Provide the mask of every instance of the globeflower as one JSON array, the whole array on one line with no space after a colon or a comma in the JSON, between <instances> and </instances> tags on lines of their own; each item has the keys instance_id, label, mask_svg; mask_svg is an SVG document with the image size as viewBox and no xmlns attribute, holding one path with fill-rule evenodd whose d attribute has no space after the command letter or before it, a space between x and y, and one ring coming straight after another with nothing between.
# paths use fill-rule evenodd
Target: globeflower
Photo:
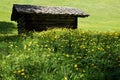
<instances>
[{"instance_id":1,"label":"globeflower","mask_svg":"<svg viewBox=\"0 0 120 80\"><path fill-rule=\"evenodd\" d=\"M66 57L69 57L69 54L66 54Z\"/></svg>"},{"instance_id":2,"label":"globeflower","mask_svg":"<svg viewBox=\"0 0 120 80\"><path fill-rule=\"evenodd\" d=\"M21 75L25 75L24 71L23 73L22 71Z\"/></svg>"},{"instance_id":3,"label":"globeflower","mask_svg":"<svg viewBox=\"0 0 120 80\"><path fill-rule=\"evenodd\" d=\"M82 45L79 47L84 49L85 47L85 45Z\"/></svg>"},{"instance_id":4,"label":"globeflower","mask_svg":"<svg viewBox=\"0 0 120 80\"><path fill-rule=\"evenodd\" d=\"M74 67L77 68L78 66L79 65L75 64Z\"/></svg>"}]
</instances>

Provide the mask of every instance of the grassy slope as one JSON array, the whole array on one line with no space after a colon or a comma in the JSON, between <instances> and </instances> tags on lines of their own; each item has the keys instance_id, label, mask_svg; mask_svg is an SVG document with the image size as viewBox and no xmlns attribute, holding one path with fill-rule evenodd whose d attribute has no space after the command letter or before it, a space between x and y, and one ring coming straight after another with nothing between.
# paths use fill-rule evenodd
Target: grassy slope
<instances>
[{"instance_id":1,"label":"grassy slope","mask_svg":"<svg viewBox=\"0 0 120 80\"><path fill-rule=\"evenodd\" d=\"M27 36L26 38L26 35L20 36L6 36L0 37L0 80L52 80L120 80L120 75L119 77L120 71L120 42L120 33L111 33L113 32L107 33L103 33L99 34L97 33L85 32L78 30L63 30L57 29L59 30L51 30L39 33L34 33L33 36Z\"/></svg>"},{"instance_id":2,"label":"grassy slope","mask_svg":"<svg viewBox=\"0 0 120 80\"><path fill-rule=\"evenodd\" d=\"M120 8L119 10L120 6L120 2L119 0L113 1L115 0L103 0L105 1L97 0L91 0L93 1L89 0L41 0L43 1L39 0L2 0L0 4L1 4L0 7L0 13L1 11L0 17L0 21L10 21L11 12L12 10L12 6L14 3L29 4L41 5L50 6L69 6L78 8L83 10L89 13L91 16L85 19L83 19L79 18L79 28L86 30L108 31L110 30L111 31L118 31L120 30L120 26L119 21L120 21L120 17L119 12L120 14Z\"/></svg>"},{"instance_id":3,"label":"grassy slope","mask_svg":"<svg viewBox=\"0 0 120 80\"><path fill-rule=\"evenodd\" d=\"M114 31L114 30L118 31L120 30L119 25L120 27L119 20L120 14L119 5L119 0L114 1L112 0L106 0L102 1L98 0L91 0L93 1L87 0L48 0L14 0L2 0L0 3L0 37L0 79L11 80L28 80L32 79L48 80L46 79L55 80L67 80L67 78L70 80L118 80L120 79L119 74L120 69L119 66L120 66L119 62L120 54L119 56L120 50L120 34L118 33L97 34L97 33L91 35L92 32L85 33L81 31L77 31L60 30L43 32L39 34L34 34L34 36L26 37L19 36L17 35L13 36L7 35L10 34L17 34L16 25L10 22L10 17L13 3L20 3L42 5L63 6L69 6L76 7L82 9L86 11L92 15L88 18L84 19L79 19L79 25L81 29L88 30L88 29L92 30L109 31L107 30ZM69 53L74 53L72 54L67 54ZM83 66L83 63L87 63L85 64ZM57 53L59 54L54 54Z\"/></svg>"}]
</instances>

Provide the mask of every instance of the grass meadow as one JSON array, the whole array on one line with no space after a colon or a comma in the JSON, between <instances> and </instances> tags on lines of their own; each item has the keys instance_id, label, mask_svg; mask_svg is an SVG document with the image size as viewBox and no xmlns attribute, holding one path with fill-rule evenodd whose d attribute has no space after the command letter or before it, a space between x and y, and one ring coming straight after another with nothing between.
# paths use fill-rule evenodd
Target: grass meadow
<instances>
[{"instance_id":1,"label":"grass meadow","mask_svg":"<svg viewBox=\"0 0 120 80\"><path fill-rule=\"evenodd\" d=\"M119 0L113 1L115 0L91 0L93 1L87 0L41 0L2 0L0 3L0 80L120 80L120 26L120 22L119 24L120 18L120 4L119 6L120 2ZM17 33L17 25L15 22L11 22L10 20L12 8L12 5L16 3L17 4L31 4L49 6L68 6L73 7L84 10L85 11L91 15L87 18L79 18L78 23L78 29L74 30L66 29L54 29L41 32L36 32L19 35Z\"/></svg>"}]
</instances>

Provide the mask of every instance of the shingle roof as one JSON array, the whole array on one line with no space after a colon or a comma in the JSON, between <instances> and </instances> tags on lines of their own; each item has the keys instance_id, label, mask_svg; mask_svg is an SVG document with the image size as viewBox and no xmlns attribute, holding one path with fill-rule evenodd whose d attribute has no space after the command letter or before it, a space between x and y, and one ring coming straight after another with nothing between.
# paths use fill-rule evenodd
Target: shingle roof
<instances>
[{"instance_id":1,"label":"shingle roof","mask_svg":"<svg viewBox=\"0 0 120 80\"><path fill-rule=\"evenodd\" d=\"M26 13L30 14L34 13L32 14L46 14L61 15L67 15L81 17L87 17L90 15L81 10L69 7L57 7L43 6L28 5L26 5L14 4L13 7L12 18L13 16L13 15L18 13L22 14Z\"/></svg>"}]
</instances>

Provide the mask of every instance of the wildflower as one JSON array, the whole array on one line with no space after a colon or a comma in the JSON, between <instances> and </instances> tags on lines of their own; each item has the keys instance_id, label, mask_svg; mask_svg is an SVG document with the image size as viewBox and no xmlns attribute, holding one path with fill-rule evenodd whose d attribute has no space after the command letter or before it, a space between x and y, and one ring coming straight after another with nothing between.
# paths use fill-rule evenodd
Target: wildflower
<instances>
[{"instance_id":1,"label":"wildflower","mask_svg":"<svg viewBox=\"0 0 120 80\"><path fill-rule=\"evenodd\" d=\"M83 72L85 73L86 72L83 68Z\"/></svg>"},{"instance_id":2,"label":"wildflower","mask_svg":"<svg viewBox=\"0 0 120 80\"><path fill-rule=\"evenodd\" d=\"M28 48L28 52L29 51L32 49Z\"/></svg>"},{"instance_id":3,"label":"wildflower","mask_svg":"<svg viewBox=\"0 0 120 80\"><path fill-rule=\"evenodd\" d=\"M85 45L82 45L79 47L84 49L85 47Z\"/></svg>"},{"instance_id":4,"label":"wildflower","mask_svg":"<svg viewBox=\"0 0 120 80\"><path fill-rule=\"evenodd\" d=\"M75 64L74 67L77 68L78 66L79 65Z\"/></svg>"},{"instance_id":5,"label":"wildflower","mask_svg":"<svg viewBox=\"0 0 120 80\"><path fill-rule=\"evenodd\" d=\"M75 70L78 70L80 68L75 68Z\"/></svg>"},{"instance_id":6,"label":"wildflower","mask_svg":"<svg viewBox=\"0 0 120 80\"><path fill-rule=\"evenodd\" d=\"M46 47L48 47L47 43L45 46Z\"/></svg>"},{"instance_id":7,"label":"wildflower","mask_svg":"<svg viewBox=\"0 0 120 80\"><path fill-rule=\"evenodd\" d=\"M85 38L81 39L84 41L85 41Z\"/></svg>"},{"instance_id":8,"label":"wildflower","mask_svg":"<svg viewBox=\"0 0 120 80\"><path fill-rule=\"evenodd\" d=\"M83 57L80 56L77 58L81 59Z\"/></svg>"},{"instance_id":9,"label":"wildflower","mask_svg":"<svg viewBox=\"0 0 120 80\"><path fill-rule=\"evenodd\" d=\"M116 31L115 35L118 36L119 35Z\"/></svg>"},{"instance_id":10,"label":"wildflower","mask_svg":"<svg viewBox=\"0 0 120 80\"><path fill-rule=\"evenodd\" d=\"M108 50L109 48L111 47L107 45Z\"/></svg>"},{"instance_id":11,"label":"wildflower","mask_svg":"<svg viewBox=\"0 0 120 80\"><path fill-rule=\"evenodd\" d=\"M69 54L66 54L66 57L69 57Z\"/></svg>"},{"instance_id":12,"label":"wildflower","mask_svg":"<svg viewBox=\"0 0 120 80\"><path fill-rule=\"evenodd\" d=\"M21 69L22 72L24 72L24 69Z\"/></svg>"},{"instance_id":13,"label":"wildflower","mask_svg":"<svg viewBox=\"0 0 120 80\"><path fill-rule=\"evenodd\" d=\"M39 44L36 44L37 47L39 47Z\"/></svg>"},{"instance_id":14,"label":"wildflower","mask_svg":"<svg viewBox=\"0 0 120 80\"><path fill-rule=\"evenodd\" d=\"M93 52L94 52L94 49L90 50Z\"/></svg>"},{"instance_id":15,"label":"wildflower","mask_svg":"<svg viewBox=\"0 0 120 80\"><path fill-rule=\"evenodd\" d=\"M22 71L21 75L25 75L24 71L23 73Z\"/></svg>"},{"instance_id":16,"label":"wildflower","mask_svg":"<svg viewBox=\"0 0 120 80\"><path fill-rule=\"evenodd\" d=\"M18 70L18 73L21 73L21 70Z\"/></svg>"},{"instance_id":17,"label":"wildflower","mask_svg":"<svg viewBox=\"0 0 120 80\"><path fill-rule=\"evenodd\" d=\"M58 36L53 37L56 39Z\"/></svg>"},{"instance_id":18,"label":"wildflower","mask_svg":"<svg viewBox=\"0 0 120 80\"><path fill-rule=\"evenodd\" d=\"M24 78L28 77L26 76L25 74Z\"/></svg>"},{"instance_id":19,"label":"wildflower","mask_svg":"<svg viewBox=\"0 0 120 80\"><path fill-rule=\"evenodd\" d=\"M8 42L11 44L13 42Z\"/></svg>"},{"instance_id":20,"label":"wildflower","mask_svg":"<svg viewBox=\"0 0 120 80\"><path fill-rule=\"evenodd\" d=\"M64 77L64 80L68 80L68 78L66 77Z\"/></svg>"},{"instance_id":21,"label":"wildflower","mask_svg":"<svg viewBox=\"0 0 120 80\"><path fill-rule=\"evenodd\" d=\"M91 64L91 66L94 66L94 64Z\"/></svg>"},{"instance_id":22,"label":"wildflower","mask_svg":"<svg viewBox=\"0 0 120 80\"><path fill-rule=\"evenodd\" d=\"M47 54L47 57L50 57L50 54Z\"/></svg>"},{"instance_id":23,"label":"wildflower","mask_svg":"<svg viewBox=\"0 0 120 80\"><path fill-rule=\"evenodd\" d=\"M27 37L25 36L27 35L22 33L22 36L25 37Z\"/></svg>"},{"instance_id":24,"label":"wildflower","mask_svg":"<svg viewBox=\"0 0 120 80\"><path fill-rule=\"evenodd\" d=\"M77 60L77 58L74 58L74 60Z\"/></svg>"},{"instance_id":25,"label":"wildflower","mask_svg":"<svg viewBox=\"0 0 120 80\"><path fill-rule=\"evenodd\" d=\"M16 71L12 72L15 74L18 72Z\"/></svg>"},{"instance_id":26,"label":"wildflower","mask_svg":"<svg viewBox=\"0 0 120 80\"><path fill-rule=\"evenodd\" d=\"M97 67L93 64L90 65L94 68L95 68Z\"/></svg>"},{"instance_id":27,"label":"wildflower","mask_svg":"<svg viewBox=\"0 0 120 80\"><path fill-rule=\"evenodd\" d=\"M48 48L49 51L51 51L51 48Z\"/></svg>"},{"instance_id":28,"label":"wildflower","mask_svg":"<svg viewBox=\"0 0 120 80\"><path fill-rule=\"evenodd\" d=\"M101 47L99 48L98 49L98 50L103 51L105 50Z\"/></svg>"},{"instance_id":29,"label":"wildflower","mask_svg":"<svg viewBox=\"0 0 120 80\"><path fill-rule=\"evenodd\" d=\"M10 46L13 47L12 43Z\"/></svg>"},{"instance_id":30,"label":"wildflower","mask_svg":"<svg viewBox=\"0 0 120 80\"><path fill-rule=\"evenodd\" d=\"M32 44L32 42L29 42L28 46L31 46Z\"/></svg>"}]
</instances>

